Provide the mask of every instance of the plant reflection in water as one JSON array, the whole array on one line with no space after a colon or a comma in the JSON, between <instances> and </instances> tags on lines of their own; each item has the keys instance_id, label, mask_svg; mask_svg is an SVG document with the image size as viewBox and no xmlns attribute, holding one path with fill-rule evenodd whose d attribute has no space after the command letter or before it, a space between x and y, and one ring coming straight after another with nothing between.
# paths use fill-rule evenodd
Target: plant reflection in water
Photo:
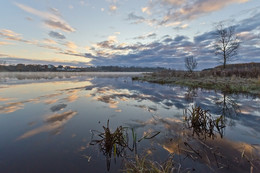
<instances>
[{"instance_id":1,"label":"plant reflection in water","mask_svg":"<svg viewBox=\"0 0 260 173\"><path fill-rule=\"evenodd\" d=\"M194 106L196 107L192 107L191 110L187 110L187 108L184 113L184 119L188 128L191 128L193 131L193 135L195 134L200 138L205 140L208 137L214 139L215 135L215 132L218 132L222 139L223 135L223 130L225 127L224 116L220 116L215 119L212 116L209 112L208 110L204 110L199 106Z\"/></svg>"},{"instance_id":2,"label":"plant reflection in water","mask_svg":"<svg viewBox=\"0 0 260 173\"><path fill-rule=\"evenodd\" d=\"M158 135L161 132L153 132L145 134L143 137L138 140L137 139L137 133L133 130L135 129L131 128L132 137L132 141L133 143L132 147L129 146L129 142L128 127L118 126L114 132L111 132L111 130L109 126L109 119L107 122L107 127L103 126L104 132L100 132L95 130L91 130L92 134L92 138L90 144L91 145L98 145L100 150L106 157L107 172L108 171L110 170L111 161L112 155L116 163L116 158L119 157L125 158L127 150L131 151L132 152L133 150L136 155L137 153L137 143L142 141L144 139L151 139ZM100 138L101 139L94 139L94 136L96 136Z\"/></svg>"}]
</instances>

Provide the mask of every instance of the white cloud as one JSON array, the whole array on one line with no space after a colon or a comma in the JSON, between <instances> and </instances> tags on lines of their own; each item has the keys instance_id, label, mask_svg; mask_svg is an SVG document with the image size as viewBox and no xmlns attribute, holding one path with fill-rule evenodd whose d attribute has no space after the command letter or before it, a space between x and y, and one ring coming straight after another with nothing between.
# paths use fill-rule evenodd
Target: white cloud
<instances>
[{"instance_id":1,"label":"white cloud","mask_svg":"<svg viewBox=\"0 0 260 173\"><path fill-rule=\"evenodd\" d=\"M33 8L19 3L15 3L16 6L25 11L32 14L42 18L44 19L44 24L48 27L52 29L59 29L66 32L73 32L76 30L71 26L66 22L66 21L62 19L60 14L57 9L51 8L52 13L48 12L43 12Z\"/></svg>"}]
</instances>

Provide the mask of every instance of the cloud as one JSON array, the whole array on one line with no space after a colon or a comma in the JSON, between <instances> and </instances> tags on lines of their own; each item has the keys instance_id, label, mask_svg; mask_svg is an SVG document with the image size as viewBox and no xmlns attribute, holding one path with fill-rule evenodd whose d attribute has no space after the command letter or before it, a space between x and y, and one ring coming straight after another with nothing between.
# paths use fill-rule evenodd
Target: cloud
<instances>
[{"instance_id":1,"label":"cloud","mask_svg":"<svg viewBox=\"0 0 260 173\"><path fill-rule=\"evenodd\" d=\"M133 38L136 39L142 39L140 40L148 39L152 39L156 38L157 34L155 33L149 33L144 35L143 35Z\"/></svg>"},{"instance_id":2,"label":"cloud","mask_svg":"<svg viewBox=\"0 0 260 173\"><path fill-rule=\"evenodd\" d=\"M57 39L66 39L66 37L61 33L53 31L50 31L48 34L49 36Z\"/></svg>"},{"instance_id":3,"label":"cloud","mask_svg":"<svg viewBox=\"0 0 260 173\"><path fill-rule=\"evenodd\" d=\"M113 12L117 10L117 6L115 5L110 5L109 8L110 11Z\"/></svg>"},{"instance_id":4,"label":"cloud","mask_svg":"<svg viewBox=\"0 0 260 173\"><path fill-rule=\"evenodd\" d=\"M221 0L217 1L211 0L196 0L192 1L184 0L156 0L148 2L147 6L142 8L142 12L148 14L147 19L141 16L137 16L132 13L128 14L128 19L135 20L135 24L142 23L146 23L150 25L164 26L168 27L173 26L177 29L184 29L188 27L188 25L186 22L196 19L202 16L213 12L218 11L229 5L237 3L244 3L250 0Z\"/></svg>"},{"instance_id":5,"label":"cloud","mask_svg":"<svg viewBox=\"0 0 260 173\"><path fill-rule=\"evenodd\" d=\"M44 38L43 43L47 44L51 44L54 45L52 44L57 44L57 42L53 40L49 39L45 39Z\"/></svg>"},{"instance_id":6,"label":"cloud","mask_svg":"<svg viewBox=\"0 0 260 173\"><path fill-rule=\"evenodd\" d=\"M128 14L128 18L126 19L131 20L144 20L145 18L141 16L139 16L135 14L134 13L133 11L132 13L130 13Z\"/></svg>"},{"instance_id":7,"label":"cloud","mask_svg":"<svg viewBox=\"0 0 260 173\"><path fill-rule=\"evenodd\" d=\"M0 41L0 46L3 45L9 45L13 43Z\"/></svg>"},{"instance_id":8,"label":"cloud","mask_svg":"<svg viewBox=\"0 0 260 173\"><path fill-rule=\"evenodd\" d=\"M47 19L44 21L47 26L53 29L58 29L62 30L66 32L73 32L76 30L73 28L68 24L63 21L54 19L55 18L49 18L51 19Z\"/></svg>"},{"instance_id":9,"label":"cloud","mask_svg":"<svg viewBox=\"0 0 260 173\"><path fill-rule=\"evenodd\" d=\"M149 7L145 7L141 8L142 12L147 14L150 15L151 15L151 13Z\"/></svg>"},{"instance_id":10,"label":"cloud","mask_svg":"<svg viewBox=\"0 0 260 173\"><path fill-rule=\"evenodd\" d=\"M15 33L14 31L5 29L2 29L0 32L0 36L1 36L8 40L21 41L22 39L22 38L21 34Z\"/></svg>"},{"instance_id":11,"label":"cloud","mask_svg":"<svg viewBox=\"0 0 260 173\"><path fill-rule=\"evenodd\" d=\"M209 0L197 0L199 1L195 1L192 3L186 3L180 8L172 12L170 12L170 18L174 19L174 20L178 19L179 20L192 20L206 14L216 11L220 10L225 7L231 4L236 3L241 3L249 1L247 0L221 0L217 1Z\"/></svg>"},{"instance_id":12,"label":"cloud","mask_svg":"<svg viewBox=\"0 0 260 173\"><path fill-rule=\"evenodd\" d=\"M134 12L130 12L132 13L129 13L127 18L126 19L126 20L131 21L133 21L133 24L136 24L145 23L151 26L152 26L157 23L159 22L155 19L147 19L142 16L138 15L137 16Z\"/></svg>"},{"instance_id":13,"label":"cloud","mask_svg":"<svg viewBox=\"0 0 260 173\"><path fill-rule=\"evenodd\" d=\"M169 68L184 69L184 58L190 56L194 56L198 62L198 69L213 67L220 64L214 53L215 51L213 45L215 41L215 32L214 28L212 30L197 35L192 38L190 38L184 35L177 35L174 37L167 35L155 40L149 42L143 43L138 42L129 44L125 43L116 42L113 40L106 40L98 43L94 46L87 49L86 57L94 59L90 62L95 65L108 65L131 66L161 66ZM260 11L259 13L255 13L247 18L235 23L236 31L239 38L242 42L237 59L234 63L241 62L260 62L260 50L259 43L260 45L259 31L260 25L258 25L260 17ZM150 37L156 37L155 33L149 33L147 34L135 37L134 39L146 39ZM136 19L144 19L137 16L132 13L129 18Z\"/></svg>"},{"instance_id":14,"label":"cloud","mask_svg":"<svg viewBox=\"0 0 260 173\"><path fill-rule=\"evenodd\" d=\"M76 30L71 26L63 19L62 19L60 14L57 9L51 8L51 12L43 12L33 8L19 3L15 3L16 6L25 11L31 14L35 15L44 19L44 24L48 27L52 29L59 29L66 32L73 32Z\"/></svg>"},{"instance_id":15,"label":"cloud","mask_svg":"<svg viewBox=\"0 0 260 173\"><path fill-rule=\"evenodd\" d=\"M69 41L64 44L66 45L68 49L75 50L79 47L74 43L75 42Z\"/></svg>"}]
</instances>

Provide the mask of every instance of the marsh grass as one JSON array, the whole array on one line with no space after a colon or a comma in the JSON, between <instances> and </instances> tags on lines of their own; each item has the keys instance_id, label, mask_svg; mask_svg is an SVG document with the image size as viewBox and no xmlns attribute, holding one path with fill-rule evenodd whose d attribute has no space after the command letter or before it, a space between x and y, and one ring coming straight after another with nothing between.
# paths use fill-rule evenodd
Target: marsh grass
<instances>
[{"instance_id":1,"label":"marsh grass","mask_svg":"<svg viewBox=\"0 0 260 173\"><path fill-rule=\"evenodd\" d=\"M94 145L98 144L99 147L102 152L106 157L107 170L109 171L110 169L111 158L113 154L114 161L116 161L116 157L123 157L127 148L131 150L132 152L132 150L128 145L128 137L127 128L121 126L117 127L115 131L113 132L112 133L109 127L109 119L107 122L107 127L103 126L104 132L100 132L93 130L92 131L92 139L90 143L90 145ZM93 139L95 132L100 139Z\"/></svg>"},{"instance_id":2,"label":"marsh grass","mask_svg":"<svg viewBox=\"0 0 260 173\"><path fill-rule=\"evenodd\" d=\"M184 86L196 88L201 88L213 90L217 90L230 93L247 93L255 95L260 94L260 85L259 81L260 69L255 73L255 70L251 71L239 71L225 70L216 69L208 71L200 71L194 72L190 74L185 71L167 70L156 72L150 74L146 74L142 76L137 76L132 78L132 80L146 81L149 82L163 84L171 84Z\"/></svg>"},{"instance_id":3,"label":"marsh grass","mask_svg":"<svg viewBox=\"0 0 260 173\"><path fill-rule=\"evenodd\" d=\"M133 159L129 159L124 162L124 168L123 172L130 173L172 173L174 172L179 173L181 168L181 165L174 162L173 157L175 156L171 155L169 156L166 161L165 161L161 163L149 159L149 155L147 154L145 155L140 155L142 156L136 155Z\"/></svg>"},{"instance_id":4,"label":"marsh grass","mask_svg":"<svg viewBox=\"0 0 260 173\"><path fill-rule=\"evenodd\" d=\"M112 132L109 126L109 119L107 122L107 127L103 126L104 132L100 132L95 130L92 130L92 138L90 144L91 145L98 145L100 150L106 157L107 170L109 171L111 162L112 155L116 163L116 158L119 157L125 158L127 149L128 150L132 152L133 150L136 156L137 154L137 143L141 142L144 139L151 139L158 135L160 132L154 131L156 132L150 132L145 134L144 136L137 140L137 134L133 128L131 128L132 137L132 141L133 143L132 147L129 146L129 142L128 127L118 126L114 132ZM94 136L96 136L100 139L94 139Z\"/></svg>"},{"instance_id":5,"label":"marsh grass","mask_svg":"<svg viewBox=\"0 0 260 173\"><path fill-rule=\"evenodd\" d=\"M187 127L193 130L193 135L195 134L200 138L205 139L208 137L214 139L216 131L221 137L222 139L223 135L223 130L225 127L224 116L222 116L222 115L214 119L211 115L208 110L203 110L200 106L196 106L184 111L184 119L186 123Z\"/></svg>"}]
</instances>

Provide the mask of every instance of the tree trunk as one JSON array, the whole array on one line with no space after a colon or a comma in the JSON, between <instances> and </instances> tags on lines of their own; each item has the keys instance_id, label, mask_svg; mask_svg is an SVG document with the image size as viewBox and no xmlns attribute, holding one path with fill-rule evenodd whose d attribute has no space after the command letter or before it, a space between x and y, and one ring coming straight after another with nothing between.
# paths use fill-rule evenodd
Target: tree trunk
<instances>
[{"instance_id":1,"label":"tree trunk","mask_svg":"<svg viewBox=\"0 0 260 173\"><path fill-rule=\"evenodd\" d=\"M226 55L224 51L224 56L223 59L224 59L224 62L223 62L223 68L225 69L226 68ZM225 50L224 50L225 51Z\"/></svg>"}]
</instances>

